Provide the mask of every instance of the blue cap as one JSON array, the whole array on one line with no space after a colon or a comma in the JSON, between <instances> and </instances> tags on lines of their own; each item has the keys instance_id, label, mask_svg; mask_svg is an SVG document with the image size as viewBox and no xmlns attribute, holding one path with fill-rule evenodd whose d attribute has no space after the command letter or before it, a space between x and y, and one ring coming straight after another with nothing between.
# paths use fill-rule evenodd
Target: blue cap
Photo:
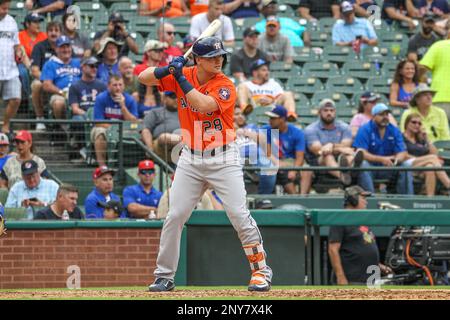
<instances>
[{"instance_id":1,"label":"blue cap","mask_svg":"<svg viewBox=\"0 0 450 320\"><path fill-rule=\"evenodd\" d=\"M56 41L56 45L57 47L61 47L61 46L69 44L70 46L71 42L70 38L64 35L60 36Z\"/></svg>"},{"instance_id":2,"label":"blue cap","mask_svg":"<svg viewBox=\"0 0 450 320\"><path fill-rule=\"evenodd\" d=\"M287 111L284 107L280 105L276 105L271 111L265 112L265 115L271 118L287 118Z\"/></svg>"},{"instance_id":3,"label":"blue cap","mask_svg":"<svg viewBox=\"0 0 450 320\"><path fill-rule=\"evenodd\" d=\"M266 64L269 68L270 62L263 59L257 59L252 63L250 68L251 72L258 69Z\"/></svg>"},{"instance_id":4,"label":"blue cap","mask_svg":"<svg viewBox=\"0 0 450 320\"><path fill-rule=\"evenodd\" d=\"M372 116L373 116L377 115L386 111L391 111L388 106L383 103L377 103L372 109Z\"/></svg>"}]
</instances>

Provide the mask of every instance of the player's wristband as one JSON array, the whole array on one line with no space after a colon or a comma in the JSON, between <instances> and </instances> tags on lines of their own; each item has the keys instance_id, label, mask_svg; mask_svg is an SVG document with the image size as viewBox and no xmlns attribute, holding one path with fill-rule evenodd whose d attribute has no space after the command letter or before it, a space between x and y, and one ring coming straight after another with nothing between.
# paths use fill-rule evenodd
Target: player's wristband
<instances>
[{"instance_id":1,"label":"player's wristband","mask_svg":"<svg viewBox=\"0 0 450 320\"><path fill-rule=\"evenodd\" d=\"M179 85L183 91L186 96L190 91L194 89L192 85L189 82L183 74L176 79Z\"/></svg>"},{"instance_id":2,"label":"player's wristband","mask_svg":"<svg viewBox=\"0 0 450 320\"><path fill-rule=\"evenodd\" d=\"M164 66L166 67L159 67L154 70L154 74L157 79L161 79L169 75L171 75L170 74L168 66Z\"/></svg>"}]
</instances>

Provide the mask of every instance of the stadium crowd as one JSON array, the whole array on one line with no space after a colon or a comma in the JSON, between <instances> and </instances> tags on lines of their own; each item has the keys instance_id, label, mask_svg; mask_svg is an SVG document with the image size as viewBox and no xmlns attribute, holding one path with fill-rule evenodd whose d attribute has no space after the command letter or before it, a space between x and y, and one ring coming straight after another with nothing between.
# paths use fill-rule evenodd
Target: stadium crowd
<instances>
[{"instance_id":1,"label":"stadium crowd","mask_svg":"<svg viewBox=\"0 0 450 320\"><path fill-rule=\"evenodd\" d=\"M0 137L0 186L9 190L5 207L30 207L29 217L38 219L75 218L114 219L120 217L143 219L160 217L158 206L164 195L153 187L156 166L151 159L136 161L139 183L125 188L122 195L113 194L115 170L107 167L107 144L109 123L97 123L89 134L95 152L97 168L93 172L93 191L83 200L85 214L77 208L78 194L76 186L55 184L47 174L45 160L34 154L32 132L25 130L11 132L10 121L16 115L22 100L30 99L36 132L48 130L40 119L104 120L142 122L141 138L146 146L167 162L172 162L167 156L180 141L176 94L172 92L159 92L157 87L149 87L139 83L138 74L149 67L168 65L173 58L187 51L211 21L221 19L223 27L216 35L233 52L224 71L236 83L237 93L235 125L242 156L247 159L253 147L258 154L257 165L263 168L258 176L258 193L271 195L279 184L287 194L309 194L319 178L327 177L344 186L356 184L371 192L414 194L414 179L426 179L425 188L418 191L430 196L450 190L450 179L443 170L418 174L407 171L346 171L333 168L381 166L388 167L439 167L444 165L433 142L450 139L448 120L450 116L450 85L446 78L450 71L450 56L447 49L450 45L450 9L447 1L385 0L381 8L381 27L404 23L404 32L412 35L401 57L394 42L390 59L397 64L391 74L382 73L380 63L387 65L387 61L371 60L370 54L379 52L384 40L373 25L373 6L380 1L299 0L297 11L274 0L141 0L135 15L165 18L154 27L154 37L140 43L130 30L127 20L119 11L110 12L106 28L91 35L80 27L80 19L70 0L26 0L24 21L18 21L8 14L11 0L0 0L0 92L5 108ZM362 63L377 68L373 77L388 77L381 94L367 84L350 94L335 91L333 83L320 83L321 76L305 72L307 66L320 62L328 63L326 48L317 46L317 31L325 30L331 46L352 54ZM176 18L190 18L188 33L178 42ZM343 98L360 106L350 117L340 117ZM301 52L318 55L319 60L303 62L297 59ZM208 193L210 207L221 207L220 200L211 189ZM288 171L281 168L303 166L311 171ZM78 126L61 125L59 129L68 133ZM329 172L313 171L316 166L331 167ZM341 70L354 63L341 61ZM50 17L45 30L41 30L41 23ZM347 85L359 83L356 75ZM309 87L317 80L321 89ZM278 172L263 169L279 166ZM292 10L290 17L285 14L286 8ZM271 129L278 129L279 135L273 135ZM395 117L394 110L402 113L400 117ZM256 22L250 26L246 19ZM337 81L344 84L344 76ZM78 144L79 151L86 146Z\"/></svg>"}]
</instances>

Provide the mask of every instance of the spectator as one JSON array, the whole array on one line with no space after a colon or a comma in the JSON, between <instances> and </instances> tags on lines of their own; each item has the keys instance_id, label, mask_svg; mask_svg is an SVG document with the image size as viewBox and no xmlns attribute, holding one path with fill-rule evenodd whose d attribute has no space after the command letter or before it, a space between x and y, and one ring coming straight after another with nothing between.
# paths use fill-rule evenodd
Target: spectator
<instances>
[{"instance_id":1,"label":"spectator","mask_svg":"<svg viewBox=\"0 0 450 320\"><path fill-rule=\"evenodd\" d=\"M413 19L413 18L418 17L419 13L415 6L413 0L385 0L383 4L381 18L391 24L393 21L406 22L411 30L413 30L417 27Z\"/></svg>"},{"instance_id":2,"label":"spectator","mask_svg":"<svg viewBox=\"0 0 450 320\"><path fill-rule=\"evenodd\" d=\"M422 26L420 31L410 38L408 45L408 54L407 56L408 60L414 61L416 63L422 58L434 42L438 41L439 37L432 32L435 31L436 26L435 19L433 15L425 15L422 21Z\"/></svg>"},{"instance_id":3,"label":"spectator","mask_svg":"<svg viewBox=\"0 0 450 320\"><path fill-rule=\"evenodd\" d=\"M181 50L182 50L183 55L192 47L195 42L196 39L188 34L183 38L183 46ZM191 58L186 64L185 66L193 66L194 64Z\"/></svg>"},{"instance_id":4,"label":"spectator","mask_svg":"<svg viewBox=\"0 0 450 320\"><path fill-rule=\"evenodd\" d=\"M9 140L8 136L3 133L0 133L0 173L8 159L12 157L13 156L9 154Z\"/></svg>"},{"instance_id":5,"label":"spectator","mask_svg":"<svg viewBox=\"0 0 450 320\"><path fill-rule=\"evenodd\" d=\"M308 32L306 32L306 28L293 19L286 17L278 17L280 24L280 33L288 37L293 47L301 47L310 45L310 37ZM265 18L255 24L255 28L258 32L263 33L266 27L266 19L271 16L276 16L278 11L277 6L277 0L262 0L262 8L261 12L264 17Z\"/></svg>"},{"instance_id":6,"label":"spectator","mask_svg":"<svg viewBox=\"0 0 450 320\"><path fill-rule=\"evenodd\" d=\"M329 240L328 252L333 270L332 275L332 284L345 285L367 285L368 278L373 274L367 271L369 266L378 266L382 274L388 274L393 272L390 268L380 263L380 257L378 248L374 234L370 228L366 226L332 226L329 231L328 242ZM366 198L372 194L357 186L353 186L345 189L344 198L344 207L348 210L367 210L367 202Z\"/></svg>"},{"instance_id":7,"label":"spectator","mask_svg":"<svg viewBox=\"0 0 450 320\"><path fill-rule=\"evenodd\" d=\"M214 36L222 40L225 46L233 46L235 38L231 19L229 17L222 14L224 9L224 4L223 0L209 0L208 11L205 13L201 13L193 17L191 23L189 34L193 37L197 39L201 34L209 25L213 21L218 18L222 23L222 27L216 33Z\"/></svg>"},{"instance_id":8,"label":"spectator","mask_svg":"<svg viewBox=\"0 0 450 320\"><path fill-rule=\"evenodd\" d=\"M82 59L91 55L91 51L92 45L89 39L85 36L81 34L76 30L80 28L78 24L75 13L65 13L62 18L63 30L63 34L70 38L73 51L73 56L77 58Z\"/></svg>"},{"instance_id":9,"label":"spectator","mask_svg":"<svg viewBox=\"0 0 450 320\"><path fill-rule=\"evenodd\" d=\"M78 189L71 185L63 184L59 186L57 193L56 199L53 203L40 210L36 213L35 220L64 220L75 219L79 220L84 219L83 213L81 211L77 206L78 194Z\"/></svg>"},{"instance_id":10,"label":"spectator","mask_svg":"<svg viewBox=\"0 0 450 320\"><path fill-rule=\"evenodd\" d=\"M238 85L237 91L238 93L237 99L241 110L246 115L252 112L254 107L273 107L276 103L285 107L288 111L288 121L294 121L297 119L297 115L295 111L295 101L292 92L288 91L284 91L280 84L270 77L270 73L269 68L270 62L258 58L250 67L253 77L252 81L248 80Z\"/></svg>"},{"instance_id":11,"label":"spectator","mask_svg":"<svg viewBox=\"0 0 450 320\"><path fill-rule=\"evenodd\" d=\"M379 103L373 107L372 112L373 119L369 122L361 127L357 134L353 144L353 147L363 151L364 156L363 167L374 166L378 166L393 167L399 165L403 167L410 167L410 163L407 162L407 152L403 137L399 129L389 123L389 116L390 110L386 105ZM411 172L407 171L364 171L359 174L358 179L358 184L364 189L374 193L374 188L373 179L389 179L392 184L396 183L397 194L413 194L413 181ZM382 189L382 192L387 191Z\"/></svg>"},{"instance_id":12,"label":"spectator","mask_svg":"<svg viewBox=\"0 0 450 320\"><path fill-rule=\"evenodd\" d=\"M300 0L299 5L298 12L301 17L310 21L316 21L324 17L332 17L335 19L340 19L339 0Z\"/></svg>"},{"instance_id":13,"label":"spectator","mask_svg":"<svg viewBox=\"0 0 450 320\"><path fill-rule=\"evenodd\" d=\"M209 0L188 0L189 6L191 13L191 15L192 17L200 13L204 13L208 11L208 4Z\"/></svg>"},{"instance_id":14,"label":"spectator","mask_svg":"<svg viewBox=\"0 0 450 320\"><path fill-rule=\"evenodd\" d=\"M119 66L118 62L121 43L118 42L112 38L105 38L101 40L101 46L98 52L98 55L101 60L101 62L98 67L97 74L97 78L104 83L107 84L111 75L120 75Z\"/></svg>"},{"instance_id":15,"label":"spectator","mask_svg":"<svg viewBox=\"0 0 450 320\"><path fill-rule=\"evenodd\" d=\"M231 57L230 68L232 75L241 82L245 81L253 75L250 69L251 65L257 60L261 59L265 61L269 61L268 57L263 51L258 48L259 44L259 32L254 28L247 28L243 33L243 46L244 47L233 53Z\"/></svg>"},{"instance_id":16,"label":"spectator","mask_svg":"<svg viewBox=\"0 0 450 320\"><path fill-rule=\"evenodd\" d=\"M33 13L37 13L40 14L45 15L50 12L52 19L59 15L63 15L68 7L72 4L73 0L25 0L25 8Z\"/></svg>"},{"instance_id":17,"label":"spectator","mask_svg":"<svg viewBox=\"0 0 450 320\"><path fill-rule=\"evenodd\" d=\"M419 0L417 6L420 14L423 18L426 14L431 13L437 16L437 17L446 19L449 17L450 11L450 6L447 0Z\"/></svg>"},{"instance_id":18,"label":"spectator","mask_svg":"<svg viewBox=\"0 0 450 320\"><path fill-rule=\"evenodd\" d=\"M190 16L191 13L186 4L184 0L144 0L140 2L139 14L143 16L154 16L171 18L185 16Z\"/></svg>"},{"instance_id":19,"label":"spectator","mask_svg":"<svg viewBox=\"0 0 450 320\"><path fill-rule=\"evenodd\" d=\"M155 167L153 161L149 160L144 160L139 162L138 167L138 176L140 181L139 184L126 187L123 192L123 197L124 205L128 213L128 217L139 219L150 219L150 215L152 212L156 214L158 206L162 193L153 187L153 181L155 177Z\"/></svg>"},{"instance_id":20,"label":"spectator","mask_svg":"<svg viewBox=\"0 0 450 320\"><path fill-rule=\"evenodd\" d=\"M167 66L171 62L173 58L179 56L183 54L180 48L174 45L175 35L175 27L169 23L165 22L159 25L158 32L159 41L165 44L165 48L162 59L159 65L160 67Z\"/></svg>"},{"instance_id":21,"label":"spectator","mask_svg":"<svg viewBox=\"0 0 450 320\"><path fill-rule=\"evenodd\" d=\"M420 62L421 65L432 72L432 79L431 88L436 91L436 95L434 97L433 102L435 106L440 107L446 112L448 120L450 117L450 83L448 80L448 76L450 73L450 55L448 54L450 49L450 21L449 19L446 26L447 36L446 40L435 42L429 49Z\"/></svg>"},{"instance_id":22,"label":"spectator","mask_svg":"<svg viewBox=\"0 0 450 320\"><path fill-rule=\"evenodd\" d=\"M47 39L47 34L40 31L40 23L45 19L38 14L34 13L30 13L25 17L24 24L25 29L19 32L19 39L21 44L25 49L25 51L28 57L31 58L32 51L35 45L39 42L43 41Z\"/></svg>"},{"instance_id":23,"label":"spectator","mask_svg":"<svg viewBox=\"0 0 450 320\"><path fill-rule=\"evenodd\" d=\"M115 42L122 45L119 52L119 57L128 55L130 50L132 53L137 54L139 53L138 45L126 29L126 22L122 15L118 12L113 12L110 16L108 22L107 30L100 31L95 34L94 39L94 51L99 53L100 49L102 46L102 40L109 38L113 38Z\"/></svg>"},{"instance_id":24,"label":"spectator","mask_svg":"<svg viewBox=\"0 0 450 320\"><path fill-rule=\"evenodd\" d=\"M124 211L124 210L120 202L120 201L111 200L107 202L99 202L98 205L99 207L104 209L103 216L104 220L114 220L119 219Z\"/></svg>"},{"instance_id":25,"label":"spectator","mask_svg":"<svg viewBox=\"0 0 450 320\"><path fill-rule=\"evenodd\" d=\"M176 133L175 133L180 127L177 104L177 97L174 92L166 91L163 96L163 105L166 107L153 109L147 112L144 119L144 127L141 133L142 139L148 148L156 153L156 154L167 162L171 162L171 158L170 158L172 150L177 144L181 142L181 135Z\"/></svg>"},{"instance_id":26,"label":"spectator","mask_svg":"<svg viewBox=\"0 0 450 320\"><path fill-rule=\"evenodd\" d=\"M267 133L266 140L268 145L266 149L270 158L273 153L280 168L288 166L298 167L303 166L305 149L305 137L303 131L292 124L287 124L287 111L283 106L277 105L274 109L265 113L269 118L269 124L262 127ZM264 184L258 187L259 193L273 193L276 183L283 185L285 193L292 194L296 193L296 189L295 184L297 180L297 171L293 171L279 170L275 180L273 175L260 175L260 183ZM278 130L278 138L272 130ZM303 174L301 174L302 178L301 182L303 186Z\"/></svg>"},{"instance_id":27,"label":"spectator","mask_svg":"<svg viewBox=\"0 0 450 320\"><path fill-rule=\"evenodd\" d=\"M124 82L121 76L113 75L109 78L108 90L99 94L95 102L94 109L94 120L115 120L136 121L138 116L138 109L136 101L128 94L124 92ZM95 151L99 165L104 166L106 162L106 146L107 148L106 131L112 125L105 123L97 123L91 132L91 140L94 144Z\"/></svg>"},{"instance_id":28,"label":"spectator","mask_svg":"<svg viewBox=\"0 0 450 320\"><path fill-rule=\"evenodd\" d=\"M3 61L0 65L0 97L7 105L3 120L1 131L9 135L10 133L10 127L9 123L11 118L15 117L21 101L21 83L19 77L19 70L16 64L16 59L21 60L24 54L19 41L17 24L13 17L8 14L10 4L10 0L0 0L0 61Z\"/></svg>"},{"instance_id":29,"label":"spectator","mask_svg":"<svg viewBox=\"0 0 450 320\"><path fill-rule=\"evenodd\" d=\"M144 50L144 60L142 64L136 66L134 70L134 74L138 75L148 67L157 67L161 63L163 55L164 47L164 43L156 40L148 40L145 45ZM161 105L161 96L157 87L158 86L146 86L139 83L138 91L139 118L142 118L147 111L153 108Z\"/></svg>"},{"instance_id":30,"label":"spectator","mask_svg":"<svg viewBox=\"0 0 450 320\"><path fill-rule=\"evenodd\" d=\"M21 130L15 135L14 140L16 147L17 155L14 155L6 161L0 174L0 187L6 187L11 188L14 184L22 179L21 172L21 165L26 161L32 160L38 164L38 170L42 177L47 177L48 175L45 162L41 158L34 154L34 149L32 141L32 137L31 133L25 130Z\"/></svg>"},{"instance_id":31,"label":"spectator","mask_svg":"<svg viewBox=\"0 0 450 320\"><path fill-rule=\"evenodd\" d=\"M68 101L72 111L72 120L83 121L88 120L87 114L89 110L94 107L97 96L107 89L106 85L96 78L98 63L100 62L94 57L84 58L81 64L82 72L82 76L80 80L76 82L70 87ZM74 141L72 146L83 155L85 151L82 146L84 142L85 131L84 124L71 124L71 131Z\"/></svg>"},{"instance_id":32,"label":"spectator","mask_svg":"<svg viewBox=\"0 0 450 320\"><path fill-rule=\"evenodd\" d=\"M355 17L355 10L353 5L347 1L341 3L341 11L343 16L343 20L337 20L333 27L332 34L333 45L353 47L355 51L363 50L368 46L376 46L378 42L376 34L371 22L364 18L359 18Z\"/></svg>"},{"instance_id":33,"label":"spectator","mask_svg":"<svg viewBox=\"0 0 450 320\"><path fill-rule=\"evenodd\" d=\"M350 123L350 125L352 132L352 137L354 138L358 132L359 128L371 120L372 120L372 109L380 100L380 96L373 92L367 91L362 94L359 101L359 105L357 113L353 117ZM397 122L393 116L389 114L390 119L390 123L397 127Z\"/></svg>"},{"instance_id":34,"label":"spectator","mask_svg":"<svg viewBox=\"0 0 450 320\"><path fill-rule=\"evenodd\" d=\"M373 13L373 11L369 10L368 9L372 6L377 6L377 3L373 0L350 0L349 2L354 5L355 12L358 17L362 17L369 18Z\"/></svg>"},{"instance_id":35,"label":"spectator","mask_svg":"<svg viewBox=\"0 0 450 320\"><path fill-rule=\"evenodd\" d=\"M80 80L70 86L68 98L70 107L71 106L73 115L72 119L82 121L87 120L87 112L90 108L94 107L97 96L108 88L106 86L102 81L96 79L97 70L99 62L95 57L87 57L81 62L82 76Z\"/></svg>"},{"instance_id":36,"label":"spectator","mask_svg":"<svg viewBox=\"0 0 450 320\"><path fill-rule=\"evenodd\" d=\"M401 121L401 125L402 131L406 130L405 123L406 119L410 114L414 113L419 115L428 138L430 142L433 142L441 140L450 140L450 135L448 121L444 110L438 107L432 106L432 100L436 92L428 87L426 84L420 84L414 91L410 104L411 108L407 110L402 114Z\"/></svg>"},{"instance_id":37,"label":"spectator","mask_svg":"<svg viewBox=\"0 0 450 320\"><path fill-rule=\"evenodd\" d=\"M319 119L305 128L306 144L306 160L310 166L341 167L347 167L351 164L356 167L360 167L362 154L354 158L354 151L351 147L352 141L352 133L349 125L340 120L336 120L336 107L334 101L330 99L323 99L319 104ZM349 186L352 181L350 173L345 171L328 171L329 174L341 180L344 186ZM308 176L307 180L311 180L312 172L309 171L304 174Z\"/></svg>"},{"instance_id":38,"label":"spectator","mask_svg":"<svg viewBox=\"0 0 450 320\"><path fill-rule=\"evenodd\" d=\"M62 26L59 22L49 22L47 25L47 39L36 44L32 50L31 59L31 73L33 80L31 84L32 98L32 102L37 121L38 120L44 120L44 96L42 90L42 83L40 80L42 70L45 63L54 55L56 55L56 40L61 36ZM36 130L41 131L45 130L46 126L42 123L37 123Z\"/></svg>"},{"instance_id":39,"label":"spectator","mask_svg":"<svg viewBox=\"0 0 450 320\"><path fill-rule=\"evenodd\" d=\"M133 73L134 68L133 63L131 59L127 57L121 57L118 63L119 73L121 74L124 81L124 91L129 94L139 103L139 92L138 94L139 87L139 83L137 77Z\"/></svg>"},{"instance_id":40,"label":"spectator","mask_svg":"<svg viewBox=\"0 0 450 320\"><path fill-rule=\"evenodd\" d=\"M410 113L406 118L404 124L404 134L403 136L406 144L408 155L408 161L411 163L412 167L442 167L442 161L438 156L438 150L429 139L425 128L422 127L422 116L417 113ZM436 183L437 179L442 183L445 189L450 189L450 179L445 171L426 171L418 174L418 175L425 178L424 188L427 196L435 196Z\"/></svg>"},{"instance_id":41,"label":"spectator","mask_svg":"<svg viewBox=\"0 0 450 320\"><path fill-rule=\"evenodd\" d=\"M165 46L164 43L157 40L148 40L145 44L144 49L143 62L135 66L134 70L134 74L137 76L143 71L149 67L158 67L162 59Z\"/></svg>"},{"instance_id":42,"label":"spectator","mask_svg":"<svg viewBox=\"0 0 450 320\"><path fill-rule=\"evenodd\" d=\"M390 89L390 105L393 107L398 107L406 110L409 106L409 102L412 96L415 89L419 84L419 77L418 68L415 62L406 60L399 61L399 63L394 74L394 78L391 84Z\"/></svg>"},{"instance_id":43,"label":"spectator","mask_svg":"<svg viewBox=\"0 0 450 320\"><path fill-rule=\"evenodd\" d=\"M266 53L270 61L283 61L287 64L292 64L293 62L294 51L289 39L289 38L281 34L280 33L280 22L276 17L272 16L267 18L266 23L266 32L260 35L260 40L259 49Z\"/></svg>"},{"instance_id":44,"label":"spectator","mask_svg":"<svg viewBox=\"0 0 450 320\"><path fill-rule=\"evenodd\" d=\"M113 193L114 186L114 182L113 177L116 171L105 166L100 166L94 170L93 175L94 189L88 195L85 200L85 207L86 219L100 219L107 218L104 216L105 212L105 203L108 203L110 201L116 201L120 203L120 197ZM121 211L123 217L124 217L122 209Z\"/></svg>"},{"instance_id":45,"label":"spectator","mask_svg":"<svg viewBox=\"0 0 450 320\"><path fill-rule=\"evenodd\" d=\"M79 59L72 58L72 51L70 39L66 36L60 36L56 43L56 55L46 62L43 68L41 76L41 80L43 83L43 90L51 94L50 99L50 105L53 111L54 117L57 119L66 119L66 107L68 96L70 86L81 78L81 67Z\"/></svg>"},{"instance_id":46,"label":"spectator","mask_svg":"<svg viewBox=\"0 0 450 320\"><path fill-rule=\"evenodd\" d=\"M234 20L239 19L251 18L255 17L259 17L259 12L258 5L260 2L260 0L250 0L252 1L244 0L224 0L225 5L224 6L223 12Z\"/></svg>"},{"instance_id":47,"label":"spectator","mask_svg":"<svg viewBox=\"0 0 450 320\"><path fill-rule=\"evenodd\" d=\"M5 207L8 208L18 208L23 207L27 208L28 219L33 219L34 215L34 207L45 207L56 199L57 191L59 187L55 181L47 179L42 179L39 173L38 164L33 160L26 160L21 165L21 169L22 181L19 181L13 185L9 192Z\"/></svg>"}]
</instances>

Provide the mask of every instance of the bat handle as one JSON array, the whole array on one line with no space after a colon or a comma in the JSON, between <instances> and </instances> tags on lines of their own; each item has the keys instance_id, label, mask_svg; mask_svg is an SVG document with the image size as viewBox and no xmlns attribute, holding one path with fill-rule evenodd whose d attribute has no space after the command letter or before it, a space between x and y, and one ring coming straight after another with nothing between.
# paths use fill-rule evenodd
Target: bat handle
<instances>
[{"instance_id":1,"label":"bat handle","mask_svg":"<svg viewBox=\"0 0 450 320\"><path fill-rule=\"evenodd\" d=\"M174 74L175 70L175 68L173 67L169 67L168 69L170 74Z\"/></svg>"}]
</instances>

